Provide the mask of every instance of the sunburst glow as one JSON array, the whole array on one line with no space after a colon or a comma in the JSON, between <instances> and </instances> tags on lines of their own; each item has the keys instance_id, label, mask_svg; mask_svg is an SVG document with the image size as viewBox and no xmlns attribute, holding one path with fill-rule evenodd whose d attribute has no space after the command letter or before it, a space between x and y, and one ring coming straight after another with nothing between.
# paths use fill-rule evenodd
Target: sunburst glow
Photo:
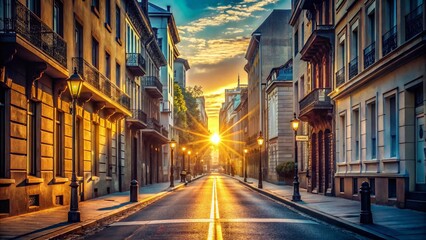
<instances>
[{"instance_id":1,"label":"sunburst glow","mask_svg":"<svg viewBox=\"0 0 426 240\"><path fill-rule=\"evenodd\" d=\"M210 139L212 143L216 145L220 143L221 140L220 137L218 133L214 133L211 137Z\"/></svg>"}]
</instances>

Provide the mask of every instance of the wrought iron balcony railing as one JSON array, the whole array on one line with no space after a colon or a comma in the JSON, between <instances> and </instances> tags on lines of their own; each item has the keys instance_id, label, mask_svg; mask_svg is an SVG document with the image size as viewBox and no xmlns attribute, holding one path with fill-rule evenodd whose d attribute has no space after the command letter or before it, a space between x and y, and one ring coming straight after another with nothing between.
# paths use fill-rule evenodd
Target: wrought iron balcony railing
<instances>
[{"instance_id":1,"label":"wrought iron balcony railing","mask_svg":"<svg viewBox=\"0 0 426 240\"><path fill-rule=\"evenodd\" d=\"M160 133L162 133L161 128L162 128L158 120L154 118L148 118L147 122L148 128L152 129Z\"/></svg>"},{"instance_id":2,"label":"wrought iron balcony railing","mask_svg":"<svg viewBox=\"0 0 426 240\"><path fill-rule=\"evenodd\" d=\"M349 79L351 79L358 74L358 57L356 57L350 61L349 66Z\"/></svg>"},{"instance_id":3,"label":"wrought iron balcony railing","mask_svg":"<svg viewBox=\"0 0 426 240\"><path fill-rule=\"evenodd\" d=\"M155 76L145 76L143 79L143 86L146 87L156 87L161 94L162 92L163 86L159 79Z\"/></svg>"},{"instance_id":4,"label":"wrought iron balcony railing","mask_svg":"<svg viewBox=\"0 0 426 240\"><path fill-rule=\"evenodd\" d=\"M375 42L372 42L371 44L364 49L364 69L368 67L374 63L375 61Z\"/></svg>"},{"instance_id":5,"label":"wrought iron balcony railing","mask_svg":"<svg viewBox=\"0 0 426 240\"><path fill-rule=\"evenodd\" d=\"M299 105L301 114L305 112L310 105L314 108L318 108L319 109L331 107L331 103L330 98L328 95L331 91L331 89L329 88L318 88L314 89L299 102Z\"/></svg>"},{"instance_id":6,"label":"wrought iron balcony railing","mask_svg":"<svg viewBox=\"0 0 426 240\"><path fill-rule=\"evenodd\" d=\"M126 65L132 72L134 74L138 76L142 76L145 74L146 70L146 65L144 57L139 53L127 53L126 56Z\"/></svg>"},{"instance_id":7,"label":"wrought iron balcony railing","mask_svg":"<svg viewBox=\"0 0 426 240\"><path fill-rule=\"evenodd\" d=\"M383 54L383 56L387 55L389 53L393 50L397 48L397 26L395 25L387 32L382 36Z\"/></svg>"},{"instance_id":8,"label":"wrought iron balcony railing","mask_svg":"<svg viewBox=\"0 0 426 240\"><path fill-rule=\"evenodd\" d=\"M76 67L78 72L83 78L85 82L87 82L98 90L104 94L109 98L118 103L127 109L130 109L130 97L119 88L106 77L100 73L97 69L82 58L74 57L73 60L73 68Z\"/></svg>"},{"instance_id":9,"label":"wrought iron balcony railing","mask_svg":"<svg viewBox=\"0 0 426 240\"><path fill-rule=\"evenodd\" d=\"M410 39L422 31L423 31L423 3L416 8L408 14L405 17L405 23L406 29L405 36L405 40L409 40Z\"/></svg>"},{"instance_id":10,"label":"wrought iron balcony railing","mask_svg":"<svg viewBox=\"0 0 426 240\"><path fill-rule=\"evenodd\" d=\"M2 14L0 14L0 36L3 34L18 34L31 43L35 47L40 49L59 63L66 68L67 66L67 45L64 39L43 22L37 15L32 12L18 0L10 1L0 1L1 10Z\"/></svg>"},{"instance_id":11,"label":"wrought iron balcony railing","mask_svg":"<svg viewBox=\"0 0 426 240\"><path fill-rule=\"evenodd\" d=\"M132 118L140 121L144 123L147 123L147 114L143 111L139 109L132 109Z\"/></svg>"},{"instance_id":12,"label":"wrought iron balcony railing","mask_svg":"<svg viewBox=\"0 0 426 240\"><path fill-rule=\"evenodd\" d=\"M336 87L338 87L343 84L344 84L345 80L345 67L342 67L341 69L336 72Z\"/></svg>"},{"instance_id":13,"label":"wrought iron balcony railing","mask_svg":"<svg viewBox=\"0 0 426 240\"><path fill-rule=\"evenodd\" d=\"M168 137L168 130L166 128L162 128L162 135L166 137L167 139Z\"/></svg>"}]
</instances>

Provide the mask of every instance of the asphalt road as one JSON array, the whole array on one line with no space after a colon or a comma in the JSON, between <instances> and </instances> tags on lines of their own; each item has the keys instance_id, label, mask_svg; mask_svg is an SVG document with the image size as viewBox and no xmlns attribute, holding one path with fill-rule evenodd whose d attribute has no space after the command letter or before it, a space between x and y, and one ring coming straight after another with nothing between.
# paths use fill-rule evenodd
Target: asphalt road
<instances>
[{"instance_id":1,"label":"asphalt road","mask_svg":"<svg viewBox=\"0 0 426 240\"><path fill-rule=\"evenodd\" d=\"M191 183L185 187L148 206L140 211L118 222L112 224L101 231L87 237L87 239L175 239L183 240L194 239L260 239L264 240L279 239L362 239L358 235L337 228L303 215L289 208L245 187L234 179L221 175L210 175Z\"/></svg>"}]
</instances>

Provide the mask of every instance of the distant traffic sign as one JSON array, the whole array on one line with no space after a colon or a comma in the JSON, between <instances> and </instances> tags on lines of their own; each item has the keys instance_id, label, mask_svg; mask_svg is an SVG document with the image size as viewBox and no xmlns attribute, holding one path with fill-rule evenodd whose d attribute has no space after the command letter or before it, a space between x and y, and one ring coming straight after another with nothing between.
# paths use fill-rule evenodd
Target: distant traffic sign
<instances>
[{"instance_id":1,"label":"distant traffic sign","mask_svg":"<svg viewBox=\"0 0 426 240\"><path fill-rule=\"evenodd\" d=\"M296 135L296 141L303 142L309 141L309 139L307 135Z\"/></svg>"}]
</instances>

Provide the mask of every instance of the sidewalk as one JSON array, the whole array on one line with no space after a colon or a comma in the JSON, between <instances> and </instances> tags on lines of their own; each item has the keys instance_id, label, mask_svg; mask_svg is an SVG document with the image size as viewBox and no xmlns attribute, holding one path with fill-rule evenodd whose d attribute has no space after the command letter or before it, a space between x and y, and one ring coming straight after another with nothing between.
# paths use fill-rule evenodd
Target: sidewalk
<instances>
[{"instance_id":1,"label":"sidewalk","mask_svg":"<svg viewBox=\"0 0 426 240\"><path fill-rule=\"evenodd\" d=\"M184 186L185 185L176 179L174 188L169 187L170 183L168 182L149 185L140 188L138 202L129 202L130 196L129 191L123 192L118 192L85 201L79 203L79 208L81 215L81 222L77 223L68 223L67 220L69 206L62 206L21 215L0 219L0 239L48 239L62 236L69 233L83 230L88 227L92 227L132 211L136 211L146 205L167 195L168 193ZM192 180L198 179L203 176L199 176Z\"/></svg>"},{"instance_id":2,"label":"sidewalk","mask_svg":"<svg viewBox=\"0 0 426 240\"><path fill-rule=\"evenodd\" d=\"M263 190L257 188L258 182L256 179L248 178L245 184L242 177L236 176L234 178L251 188L264 194L274 199L285 203L300 211L326 222L342 227L368 237L376 239L426 239L426 213L408 209L401 209L394 207L371 204L374 225L359 224L360 202L337 197L330 197L322 195L309 193L304 189L300 189L302 202L292 202L293 186L283 185L277 185L263 181Z\"/></svg>"}]
</instances>

